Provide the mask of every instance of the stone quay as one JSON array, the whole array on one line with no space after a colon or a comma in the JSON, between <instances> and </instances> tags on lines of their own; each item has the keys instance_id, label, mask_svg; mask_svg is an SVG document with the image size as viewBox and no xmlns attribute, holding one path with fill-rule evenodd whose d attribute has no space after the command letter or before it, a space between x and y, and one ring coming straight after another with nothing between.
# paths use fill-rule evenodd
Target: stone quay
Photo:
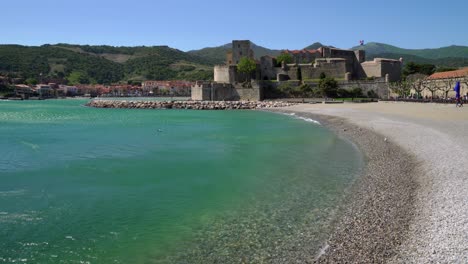
<instances>
[{"instance_id":1,"label":"stone quay","mask_svg":"<svg viewBox=\"0 0 468 264\"><path fill-rule=\"evenodd\" d=\"M225 110L248 109L261 109L285 107L295 105L296 103L273 101L131 101L109 100L92 100L85 106L100 108L116 108L139 109L182 109L205 110Z\"/></svg>"}]
</instances>

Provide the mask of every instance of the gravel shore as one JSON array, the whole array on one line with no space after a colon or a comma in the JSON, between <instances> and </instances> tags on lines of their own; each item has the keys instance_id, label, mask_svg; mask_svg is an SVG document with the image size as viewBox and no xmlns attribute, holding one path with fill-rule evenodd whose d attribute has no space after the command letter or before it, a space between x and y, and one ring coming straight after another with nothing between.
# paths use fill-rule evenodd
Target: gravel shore
<instances>
[{"instance_id":1,"label":"gravel shore","mask_svg":"<svg viewBox=\"0 0 468 264\"><path fill-rule=\"evenodd\" d=\"M374 154L386 156L385 151L379 154L380 144L388 144L388 152L399 152L407 158L381 158L376 160L375 166L369 163L368 172L374 171L375 175L366 174L362 179L363 183L358 183L352 199L335 233L331 238L329 247L317 262L351 262L424 263L468 263L468 166L467 162L468 158L468 108L457 108L453 105L420 104L408 103L378 103L371 104L311 105L304 104L282 109L308 116L320 115L324 124L338 117L356 128L350 130L344 126L341 132L339 126L329 126L338 133L350 138L370 157ZM353 138L352 130L359 129L372 131L364 138ZM396 214L396 219L387 219ZM372 186L367 190L366 185ZM362 211L366 216L361 216Z\"/></svg>"},{"instance_id":2,"label":"gravel shore","mask_svg":"<svg viewBox=\"0 0 468 264\"><path fill-rule=\"evenodd\" d=\"M323 125L327 127L340 136L352 141L364 154L366 161L366 167L362 176L357 179L351 188L342 209L334 232L314 261L318 263L382 263L397 255L397 249L407 237L409 223L413 219L414 205L414 195L417 188L416 173L417 161L413 156L394 143L390 141L380 134L365 128L359 127L350 123L342 118L336 117L328 117L311 113L293 112L298 116L317 120ZM293 113L289 111L272 110L276 112Z\"/></svg>"}]
</instances>

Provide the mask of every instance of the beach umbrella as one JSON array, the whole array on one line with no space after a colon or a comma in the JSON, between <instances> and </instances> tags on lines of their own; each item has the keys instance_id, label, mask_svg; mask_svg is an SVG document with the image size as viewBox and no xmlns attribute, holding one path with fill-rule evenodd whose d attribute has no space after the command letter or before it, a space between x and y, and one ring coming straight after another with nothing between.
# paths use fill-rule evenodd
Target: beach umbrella
<instances>
[{"instance_id":1,"label":"beach umbrella","mask_svg":"<svg viewBox=\"0 0 468 264\"><path fill-rule=\"evenodd\" d=\"M454 90L456 93L456 98L460 98L460 81L457 81L455 85Z\"/></svg>"}]
</instances>

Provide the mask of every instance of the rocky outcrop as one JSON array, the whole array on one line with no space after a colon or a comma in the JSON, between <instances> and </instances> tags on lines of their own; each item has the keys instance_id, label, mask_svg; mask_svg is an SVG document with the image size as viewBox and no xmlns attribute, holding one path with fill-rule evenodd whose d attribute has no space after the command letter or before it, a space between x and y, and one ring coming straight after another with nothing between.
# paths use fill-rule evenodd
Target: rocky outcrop
<instances>
[{"instance_id":1,"label":"rocky outcrop","mask_svg":"<svg viewBox=\"0 0 468 264\"><path fill-rule=\"evenodd\" d=\"M246 109L259 109L283 107L295 105L295 103L272 101L129 101L107 100L93 100L86 104L87 106L99 108L124 108L147 109L182 109L205 110L223 110Z\"/></svg>"}]
</instances>

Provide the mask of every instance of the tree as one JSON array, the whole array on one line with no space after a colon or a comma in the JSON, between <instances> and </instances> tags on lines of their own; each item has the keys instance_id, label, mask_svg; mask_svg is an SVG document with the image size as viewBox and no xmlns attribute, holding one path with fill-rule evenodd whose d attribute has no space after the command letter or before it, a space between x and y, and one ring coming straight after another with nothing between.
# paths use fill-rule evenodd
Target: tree
<instances>
[{"instance_id":1,"label":"tree","mask_svg":"<svg viewBox=\"0 0 468 264\"><path fill-rule=\"evenodd\" d=\"M466 85L464 86L468 88L468 78L466 78L462 81L460 82Z\"/></svg>"},{"instance_id":2,"label":"tree","mask_svg":"<svg viewBox=\"0 0 468 264\"><path fill-rule=\"evenodd\" d=\"M413 90L415 90L416 93L418 98L422 98L421 94L426 88L423 84L425 80L427 77L427 75L419 73L415 73L408 76L407 76L406 80Z\"/></svg>"},{"instance_id":3,"label":"tree","mask_svg":"<svg viewBox=\"0 0 468 264\"><path fill-rule=\"evenodd\" d=\"M308 97L312 96L313 92L313 90L311 86L307 84L301 84L303 85L299 86L299 90L301 91L303 97Z\"/></svg>"},{"instance_id":4,"label":"tree","mask_svg":"<svg viewBox=\"0 0 468 264\"><path fill-rule=\"evenodd\" d=\"M439 87L435 81L424 81L423 84L425 88L431 92L431 102L435 96L435 94L439 89Z\"/></svg>"},{"instance_id":5,"label":"tree","mask_svg":"<svg viewBox=\"0 0 468 264\"><path fill-rule=\"evenodd\" d=\"M25 80L25 84L30 85L37 85L38 83L37 79L33 78L29 78Z\"/></svg>"},{"instance_id":6,"label":"tree","mask_svg":"<svg viewBox=\"0 0 468 264\"><path fill-rule=\"evenodd\" d=\"M340 89L337 89L337 93L338 97L342 98L346 98L350 97L350 92L347 90L342 88L338 88Z\"/></svg>"},{"instance_id":7,"label":"tree","mask_svg":"<svg viewBox=\"0 0 468 264\"><path fill-rule=\"evenodd\" d=\"M405 81L402 81L398 82L394 82L389 84L389 87L391 91L399 95L400 97L404 97L403 98L408 96L411 90L411 86L409 82Z\"/></svg>"},{"instance_id":8,"label":"tree","mask_svg":"<svg viewBox=\"0 0 468 264\"><path fill-rule=\"evenodd\" d=\"M448 93L453 90L456 80L452 78L448 78L446 79L442 79L441 81L442 85L438 88L443 92L445 97L443 98L447 99L448 97Z\"/></svg>"},{"instance_id":9,"label":"tree","mask_svg":"<svg viewBox=\"0 0 468 264\"><path fill-rule=\"evenodd\" d=\"M444 72L457 70L457 68L451 67L447 67L441 66L443 67L438 67L436 70L436 72Z\"/></svg>"},{"instance_id":10,"label":"tree","mask_svg":"<svg viewBox=\"0 0 468 264\"><path fill-rule=\"evenodd\" d=\"M292 63L293 61L293 59L291 55L287 53L281 53L281 54L277 56L276 60L279 65L283 64L282 63L282 62L287 63L285 64Z\"/></svg>"},{"instance_id":11,"label":"tree","mask_svg":"<svg viewBox=\"0 0 468 264\"><path fill-rule=\"evenodd\" d=\"M237 70L240 72L245 74L246 76L246 82L249 82L251 75L256 69L257 67L255 60L246 57L242 57L239 62L237 66Z\"/></svg>"},{"instance_id":12,"label":"tree","mask_svg":"<svg viewBox=\"0 0 468 264\"><path fill-rule=\"evenodd\" d=\"M319 80L318 86L323 96L330 97L337 97L337 89L338 85L337 81L333 78L329 77L325 77L325 78Z\"/></svg>"},{"instance_id":13,"label":"tree","mask_svg":"<svg viewBox=\"0 0 468 264\"><path fill-rule=\"evenodd\" d=\"M363 90L359 87L354 87L351 91L350 93L352 98L352 99L361 97L363 96L362 91Z\"/></svg>"},{"instance_id":14,"label":"tree","mask_svg":"<svg viewBox=\"0 0 468 264\"><path fill-rule=\"evenodd\" d=\"M89 76L85 73L81 71L72 71L67 78L68 82L72 85L81 84L89 84L90 82Z\"/></svg>"},{"instance_id":15,"label":"tree","mask_svg":"<svg viewBox=\"0 0 468 264\"><path fill-rule=\"evenodd\" d=\"M408 62L404 67L402 71L403 78L405 78L410 75L413 74L419 73L427 75L430 75L434 73L436 68L435 65L429 64L419 64L412 62Z\"/></svg>"}]
</instances>

